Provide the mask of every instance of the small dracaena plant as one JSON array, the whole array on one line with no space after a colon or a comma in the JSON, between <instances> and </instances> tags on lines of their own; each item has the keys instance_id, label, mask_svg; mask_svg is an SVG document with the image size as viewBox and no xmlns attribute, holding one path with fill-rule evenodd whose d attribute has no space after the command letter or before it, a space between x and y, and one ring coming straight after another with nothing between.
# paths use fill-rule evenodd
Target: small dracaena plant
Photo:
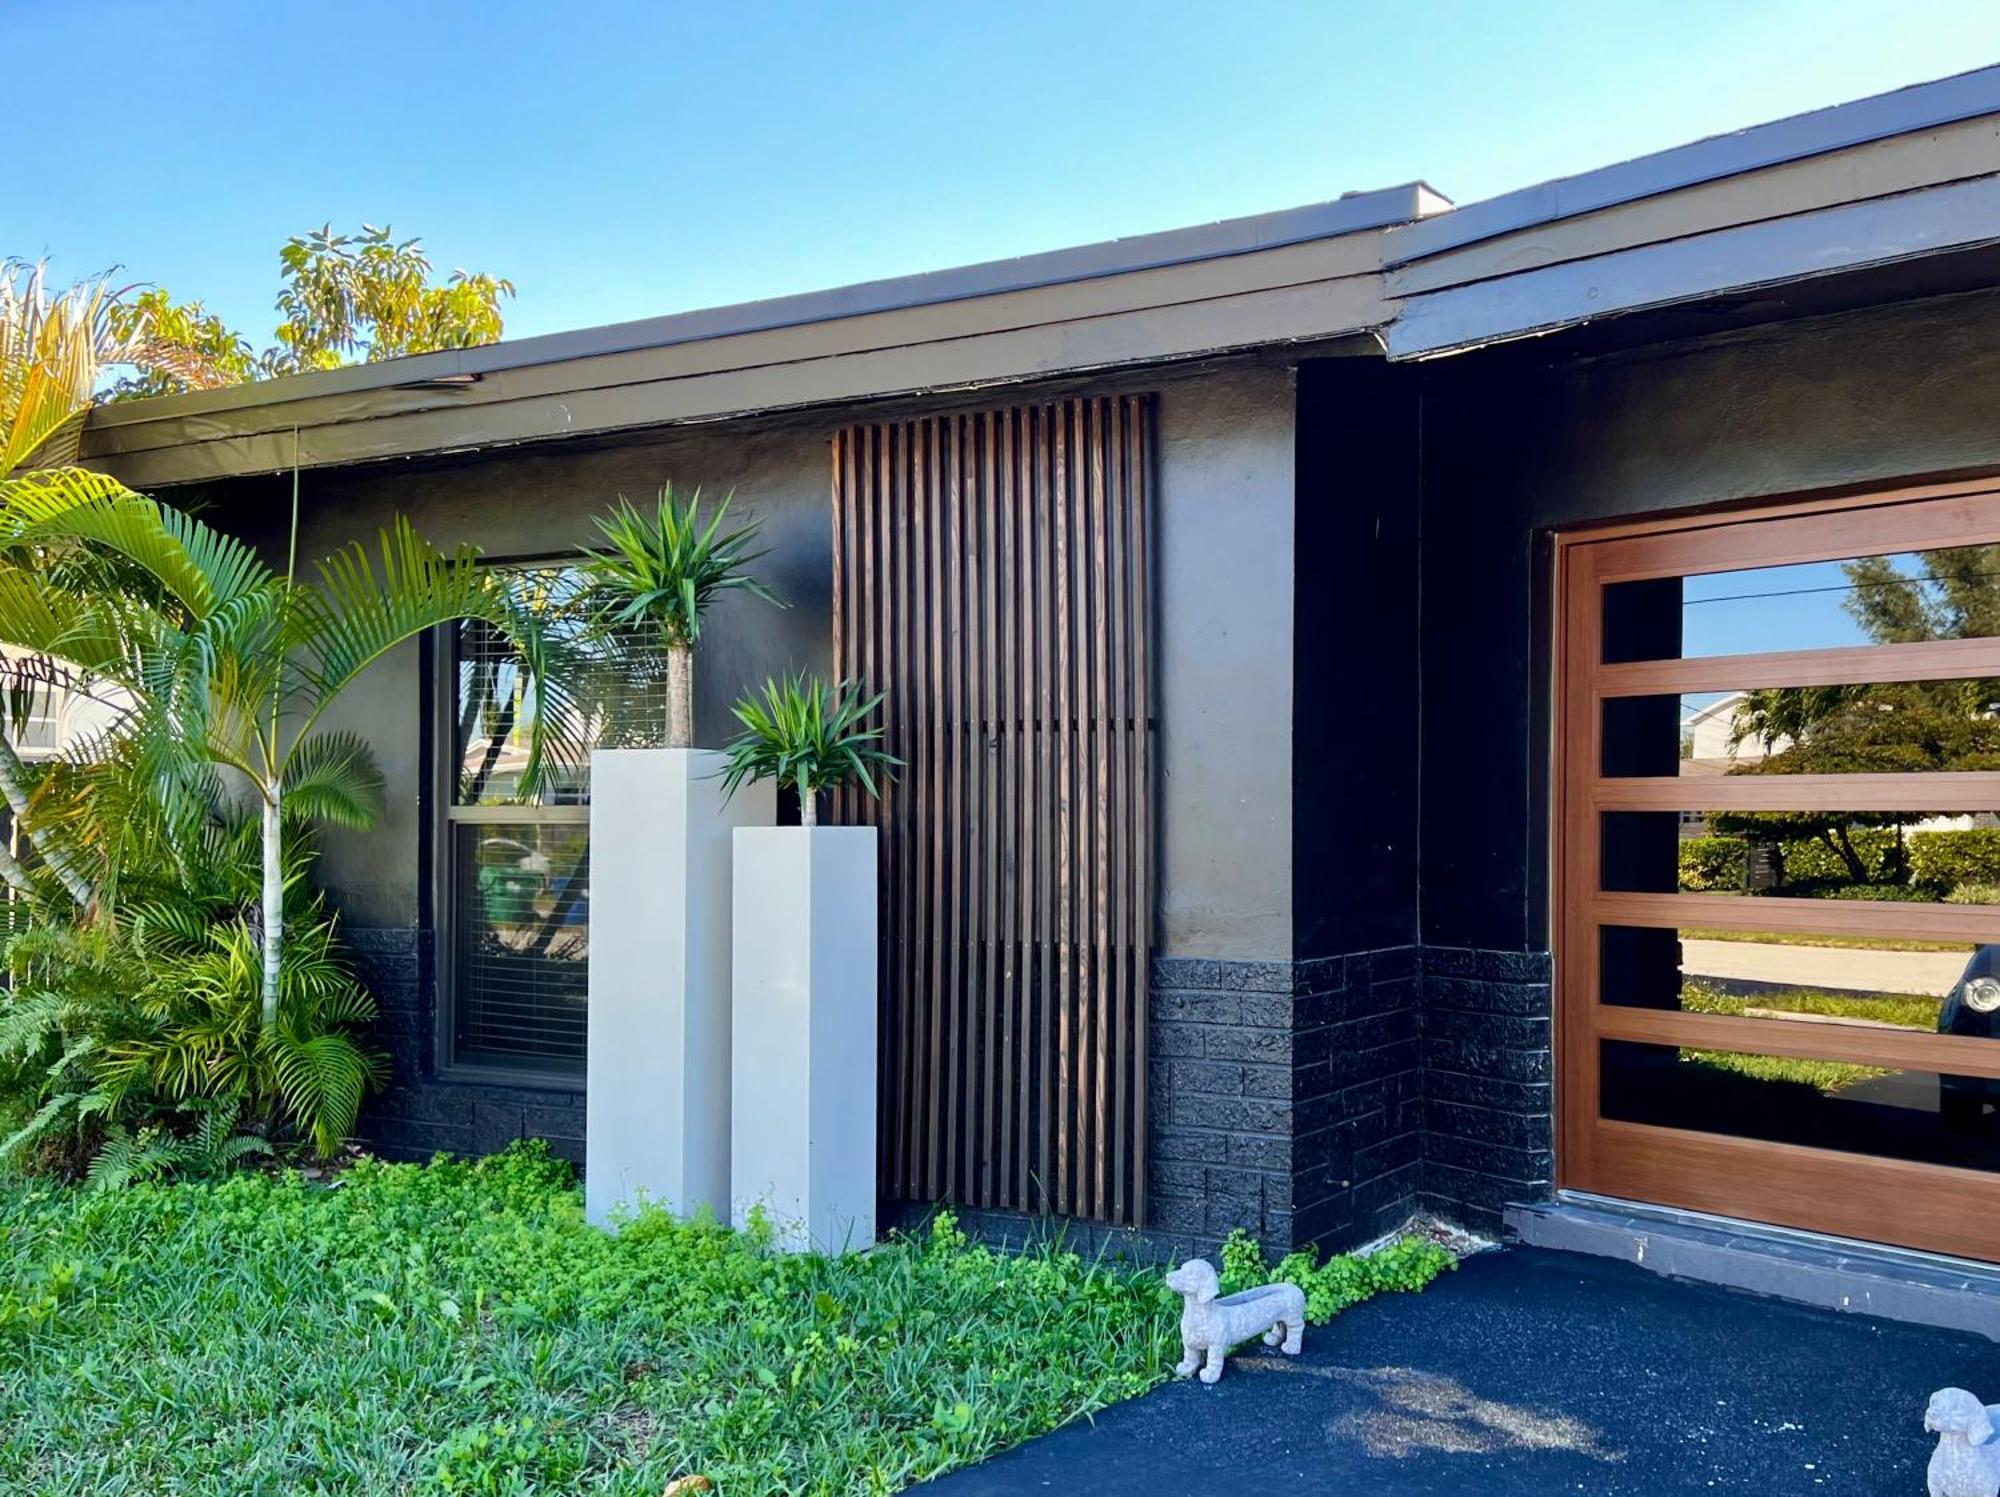
<instances>
[{"instance_id":1,"label":"small dracaena plant","mask_svg":"<svg viewBox=\"0 0 2000 1497\"><path fill-rule=\"evenodd\" d=\"M643 511L621 497L612 511L595 522L605 544L585 551L582 562L597 623L604 634L653 633L666 650L668 671L668 747L692 745L692 659L704 612L717 593L740 589L782 608L785 602L748 573L747 566L765 553L749 549L757 528L755 523L724 530L732 497L726 496L704 517L700 489L683 500L670 483L662 486L654 509Z\"/></svg>"},{"instance_id":2,"label":"small dracaena plant","mask_svg":"<svg viewBox=\"0 0 2000 1497\"><path fill-rule=\"evenodd\" d=\"M796 676L767 680L760 694L739 699L732 710L743 729L725 748L728 760L722 783L725 793L731 796L746 781L770 778L797 786L803 826L816 825L816 797L821 790L858 783L871 796L879 795L878 776L889 778L902 762L882 745L883 729L866 724L884 700L883 693L864 700L854 682L832 685L801 671Z\"/></svg>"}]
</instances>

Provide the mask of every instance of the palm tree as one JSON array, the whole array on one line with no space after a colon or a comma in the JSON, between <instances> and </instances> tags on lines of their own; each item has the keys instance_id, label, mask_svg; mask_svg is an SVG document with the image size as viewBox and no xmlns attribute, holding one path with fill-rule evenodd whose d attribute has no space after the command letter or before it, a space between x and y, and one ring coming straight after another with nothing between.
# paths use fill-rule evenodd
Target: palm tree
<instances>
[{"instance_id":1,"label":"palm tree","mask_svg":"<svg viewBox=\"0 0 2000 1497\"><path fill-rule=\"evenodd\" d=\"M121 334L112 316L120 295L101 277L52 295L43 264L0 263L0 514L15 513L16 502L82 503L127 493L116 481L74 466L83 420L104 370L117 363L147 364L170 355L152 343L142 322ZM30 813L29 779L10 735L0 731L0 797L76 906L89 909L94 891L63 847L39 829ZM8 656L9 725L17 727L35 700L84 684L47 658ZM0 846L0 878L18 893L33 894L33 883L11 850Z\"/></svg>"},{"instance_id":2,"label":"palm tree","mask_svg":"<svg viewBox=\"0 0 2000 1497\"><path fill-rule=\"evenodd\" d=\"M128 491L83 494L31 486L13 492L0 515L0 646L71 660L129 692L136 703L127 729L131 758L171 817L178 807L205 813L219 784L243 786L261 815L262 1022L276 1020L284 935L284 832L286 812L350 828L367 828L380 810L382 781L367 744L358 736L321 727L326 713L358 675L393 649L439 625L475 619L505 634L536 681L526 780L536 784L553 755L567 749L568 698L537 622L466 546L444 555L400 519L381 533L378 561L357 543L316 564L312 582L267 566L250 547L184 514ZM298 479L294 474L293 549L296 554Z\"/></svg>"}]
</instances>

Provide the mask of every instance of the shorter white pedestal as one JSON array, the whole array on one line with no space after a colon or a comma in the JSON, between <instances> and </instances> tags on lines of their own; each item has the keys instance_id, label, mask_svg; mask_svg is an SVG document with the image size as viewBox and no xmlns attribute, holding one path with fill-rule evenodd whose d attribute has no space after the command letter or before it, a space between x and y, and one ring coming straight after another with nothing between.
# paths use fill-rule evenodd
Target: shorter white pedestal
<instances>
[{"instance_id":1,"label":"shorter white pedestal","mask_svg":"<svg viewBox=\"0 0 2000 1497\"><path fill-rule=\"evenodd\" d=\"M587 1218L603 1226L617 1209L649 1201L687 1217L706 1205L721 1220L729 1207L731 834L738 826L773 822L776 798L769 783L747 785L725 802L719 777L726 756L711 750L601 750L592 755L590 926L585 1181Z\"/></svg>"},{"instance_id":2,"label":"shorter white pedestal","mask_svg":"<svg viewBox=\"0 0 2000 1497\"><path fill-rule=\"evenodd\" d=\"M762 1207L786 1249L836 1252L867 1247L875 1241L877 1074L877 832L869 827L745 827L735 831L732 1086L732 1224L743 1227L752 1208Z\"/></svg>"}]
</instances>

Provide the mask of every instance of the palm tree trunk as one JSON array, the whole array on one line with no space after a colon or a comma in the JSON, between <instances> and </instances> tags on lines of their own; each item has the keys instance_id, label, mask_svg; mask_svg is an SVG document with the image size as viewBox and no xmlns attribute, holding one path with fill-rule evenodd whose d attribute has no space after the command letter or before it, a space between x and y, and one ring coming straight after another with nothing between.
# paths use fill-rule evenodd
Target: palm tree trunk
<instances>
[{"instance_id":1,"label":"palm tree trunk","mask_svg":"<svg viewBox=\"0 0 2000 1497\"><path fill-rule=\"evenodd\" d=\"M0 794L12 812L15 822L46 864L56 875L79 909L88 910L92 904L93 892L88 882L76 869L63 850L40 837L27 822L28 800L24 767L11 741L0 733Z\"/></svg>"},{"instance_id":2,"label":"palm tree trunk","mask_svg":"<svg viewBox=\"0 0 2000 1497\"><path fill-rule=\"evenodd\" d=\"M280 789L275 784L269 788L262 807L262 950L261 1024L268 1029L276 1023L278 1016L279 979L284 929Z\"/></svg>"},{"instance_id":3,"label":"palm tree trunk","mask_svg":"<svg viewBox=\"0 0 2000 1497\"><path fill-rule=\"evenodd\" d=\"M26 871L6 841L0 839L0 882L4 882L9 889L31 901L37 896L34 886Z\"/></svg>"},{"instance_id":4,"label":"palm tree trunk","mask_svg":"<svg viewBox=\"0 0 2000 1497\"><path fill-rule=\"evenodd\" d=\"M691 748L693 735L693 648L685 644L667 646L668 687L667 698L668 717L666 746L670 748Z\"/></svg>"},{"instance_id":5,"label":"palm tree trunk","mask_svg":"<svg viewBox=\"0 0 2000 1497\"><path fill-rule=\"evenodd\" d=\"M797 779L801 823L802 828L814 828L817 824L817 799L805 776L802 772Z\"/></svg>"}]
</instances>

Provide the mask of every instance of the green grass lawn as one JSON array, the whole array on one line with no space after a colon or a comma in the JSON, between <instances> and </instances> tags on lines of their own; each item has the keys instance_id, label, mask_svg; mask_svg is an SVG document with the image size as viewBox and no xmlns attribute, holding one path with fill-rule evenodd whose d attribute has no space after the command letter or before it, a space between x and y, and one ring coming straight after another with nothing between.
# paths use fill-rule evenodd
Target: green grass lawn
<instances>
[{"instance_id":1,"label":"green grass lawn","mask_svg":"<svg viewBox=\"0 0 2000 1497\"><path fill-rule=\"evenodd\" d=\"M1175 1309L1155 1274L1106 1269L1057 1252L1011 1258L966 1245L947 1222L928 1240L834 1260L766 1254L742 1235L650 1215L614 1238L588 1228L566 1170L527 1150L475 1165L361 1165L334 1189L263 1176L95 1193L47 1185L0 1189L0 1492L106 1497L254 1493L633 1493L656 1497L672 1477L704 1472L723 1494L889 1492L1151 1387L1172 1364Z\"/></svg>"},{"instance_id":2,"label":"green grass lawn","mask_svg":"<svg viewBox=\"0 0 2000 1497\"><path fill-rule=\"evenodd\" d=\"M892 1492L1149 1388L1176 1360L1178 1303L1153 1271L1108 1267L1050 1248L1014 1258L971 1245L941 1216L927 1237L836 1259L772 1254L753 1236L647 1213L614 1238L587 1226L567 1168L527 1146L476 1164L390 1165L364 1161L332 1188L287 1175L100 1191L42 1184L0 1186L0 1493L111 1497L216 1497L226 1494L645 1494L689 1473L711 1477L721 1497ZM1409 1238L1368 1259L1286 1260L1324 1315L1380 1289L1420 1287L1452 1262L1442 1248ZM1262 1260L1247 1241L1231 1241L1233 1271L1254 1281Z\"/></svg>"}]
</instances>

